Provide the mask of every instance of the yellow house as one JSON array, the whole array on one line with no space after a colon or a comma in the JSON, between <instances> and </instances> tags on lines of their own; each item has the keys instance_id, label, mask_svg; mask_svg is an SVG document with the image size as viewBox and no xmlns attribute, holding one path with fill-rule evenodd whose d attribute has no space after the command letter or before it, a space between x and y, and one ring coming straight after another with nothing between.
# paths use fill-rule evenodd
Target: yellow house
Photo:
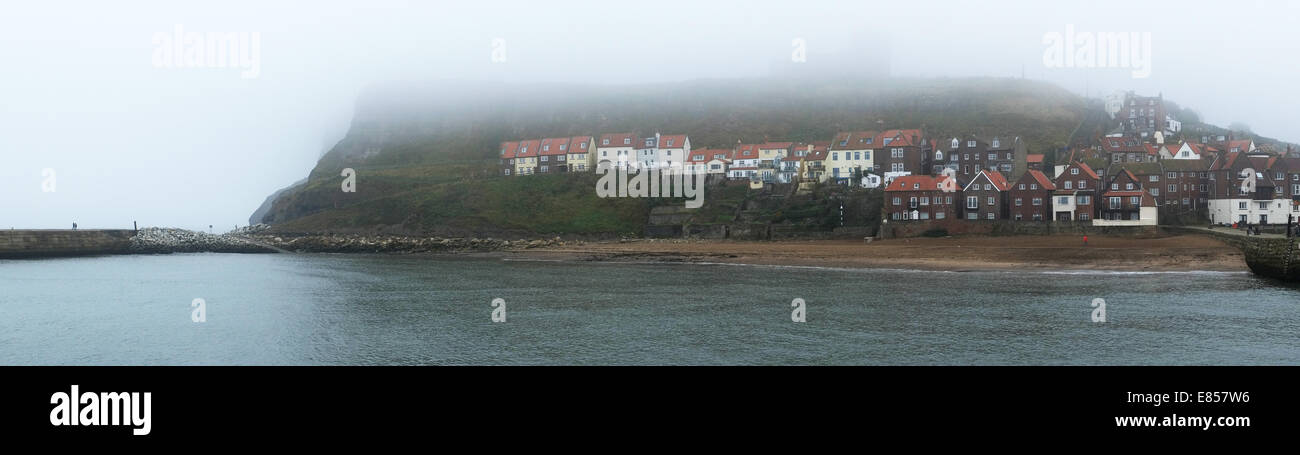
<instances>
[{"instance_id":1,"label":"yellow house","mask_svg":"<svg viewBox=\"0 0 1300 455\"><path fill-rule=\"evenodd\" d=\"M519 144L519 148L516 154L515 164L516 168L516 175L528 175L535 174L537 170L541 139L521 141Z\"/></svg>"},{"instance_id":2,"label":"yellow house","mask_svg":"<svg viewBox=\"0 0 1300 455\"><path fill-rule=\"evenodd\" d=\"M852 177L855 170L861 173L868 173L874 171L874 155L875 149L880 147L878 134L874 132L841 132L836 135L823 162L825 170L821 177L821 181L845 182Z\"/></svg>"},{"instance_id":3,"label":"yellow house","mask_svg":"<svg viewBox=\"0 0 1300 455\"><path fill-rule=\"evenodd\" d=\"M567 159L569 172L594 172L596 154L595 151L594 139L590 136L579 136L571 138L568 147Z\"/></svg>"}]
</instances>

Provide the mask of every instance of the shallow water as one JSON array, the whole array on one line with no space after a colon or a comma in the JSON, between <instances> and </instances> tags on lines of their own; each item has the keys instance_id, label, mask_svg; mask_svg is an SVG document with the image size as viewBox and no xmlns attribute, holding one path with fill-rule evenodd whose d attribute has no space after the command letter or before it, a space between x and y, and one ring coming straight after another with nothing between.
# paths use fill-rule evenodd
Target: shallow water
<instances>
[{"instance_id":1,"label":"shallow water","mask_svg":"<svg viewBox=\"0 0 1300 455\"><path fill-rule=\"evenodd\" d=\"M630 264L516 261L429 256L176 254L0 262L0 364L951 364L1300 364L1300 290L1242 273L1201 272L1183 273L1048 271L948 272L695 264ZM791 299L806 300L807 322L791 322ZM1106 299L1107 323L1092 323L1093 298ZM493 298L506 300L506 322L492 323ZM193 299L206 301L206 323L191 322Z\"/></svg>"}]
</instances>

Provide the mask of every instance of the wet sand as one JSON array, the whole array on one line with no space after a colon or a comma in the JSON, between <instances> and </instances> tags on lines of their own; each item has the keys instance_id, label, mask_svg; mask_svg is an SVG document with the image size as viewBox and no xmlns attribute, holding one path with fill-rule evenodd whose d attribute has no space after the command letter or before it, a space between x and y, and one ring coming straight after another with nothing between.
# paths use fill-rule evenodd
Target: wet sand
<instances>
[{"instance_id":1,"label":"wet sand","mask_svg":"<svg viewBox=\"0 0 1300 455\"><path fill-rule=\"evenodd\" d=\"M565 260L631 262L679 262L836 267L849 268L892 268L953 271L1023 269L1134 271L1247 271L1243 254L1235 248L1207 236L1193 235L1175 235L1156 238L1113 237L1091 236L1085 246L1081 236L975 236L878 240L873 242L841 240L799 240L758 242L703 240L640 240L615 242L581 243L505 252L504 258L522 260Z\"/></svg>"}]
</instances>

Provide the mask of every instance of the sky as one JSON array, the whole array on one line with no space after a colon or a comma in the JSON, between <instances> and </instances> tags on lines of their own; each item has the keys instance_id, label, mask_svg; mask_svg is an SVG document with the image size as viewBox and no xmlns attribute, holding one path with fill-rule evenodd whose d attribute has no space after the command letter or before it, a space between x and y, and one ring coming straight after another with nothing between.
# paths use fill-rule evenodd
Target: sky
<instances>
[{"instance_id":1,"label":"sky","mask_svg":"<svg viewBox=\"0 0 1300 455\"><path fill-rule=\"evenodd\" d=\"M0 20L0 228L122 228L140 224L222 232L243 225L268 194L306 176L320 155L346 134L357 95L369 85L391 82L434 82L446 79L603 84L643 84L701 79L766 77L783 65L882 67L897 77L1022 77L1050 81L1082 95L1097 96L1123 89L1163 97L1199 112L1205 121L1223 126L1240 121L1263 135L1300 143L1300 123L1292 112L1300 102L1300 40L1293 30L1300 17L1300 2L1099 1L1077 2L1011 1L657 1L645 3L602 1L262 1L202 2L12 2ZM1084 66L1085 34L1136 33L1139 53L1099 67ZM205 40L210 36L245 38L234 47L245 52L225 66L193 55L192 36ZM1054 59L1049 50L1056 45L1081 59Z\"/></svg>"}]
</instances>

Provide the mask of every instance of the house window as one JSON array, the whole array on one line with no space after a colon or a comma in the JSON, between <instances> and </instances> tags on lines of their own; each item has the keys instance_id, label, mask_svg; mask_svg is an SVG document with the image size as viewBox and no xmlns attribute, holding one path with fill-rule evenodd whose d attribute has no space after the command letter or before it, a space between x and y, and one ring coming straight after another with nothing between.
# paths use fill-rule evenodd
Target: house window
<instances>
[{"instance_id":1,"label":"house window","mask_svg":"<svg viewBox=\"0 0 1300 455\"><path fill-rule=\"evenodd\" d=\"M1118 184L1116 183L1112 183L1111 188L1111 190L1118 190Z\"/></svg>"},{"instance_id":2,"label":"house window","mask_svg":"<svg viewBox=\"0 0 1300 455\"><path fill-rule=\"evenodd\" d=\"M1015 198L1014 204L1018 207L1023 205L1022 202L1022 198Z\"/></svg>"},{"instance_id":3,"label":"house window","mask_svg":"<svg viewBox=\"0 0 1300 455\"><path fill-rule=\"evenodd\" d=\"M1043 198L1033 198L1032 201L1032 205L1037 206L1041 206L1043 202Z\"/></svg>"},{"instance_id":4,"label":"house window","mask_svg":"<svg viewBox=\"0 0 1300 455\"><path fill-rule=\"evenodd\" d=\"M978 220L978 213L974 212L972 212L967 214L967 219L972 220Z\"/></svg>"},{"instance_id":5,"label":"house window","mask_svg":"<svg viewBox=\"0 0 1300 455\"><path fill-rule=\"evenodd\" d=\"M1151 188L1149 191L1152 196L1158 197L1160 194L1160 192L1158 188Z\"/></svg>"},{"instance_id":6,"label":"house window","mask_svg":"<svg viewBox=\"0 0 1300 455\"><path fill-rule=\"evenodd\" d=\"M993 161L997 159L996 157L996 153L989 153L988 155L988 159L989 161Z\"/></svg>"},{"instance_id":7,"label":"house window","mask_svg":"<svg viewBox=\"0 0 1300 455\"><path fill-rule=\"evenodd\" d=\"M992 212L990 212L986 214L986 219L991 220L995 219L995 214Z\"/></svg>"},{"instance_id":8,"label":"house window","mask_svg":"<svg viewBox=\"0 0 1300 455\"><path fill-rule=\"evenodd\" d=\"M1239 210L1247 210L1247 203L1243 201L1244 202L1239 202Z\"/></svg>"},{"instance_id":9,"label":"house window","mask_svg":"<svg viewBox=\"0 0 1300 455\"><path fill-rule=\"evenodd\" d=\"M1141 197L1133 196L1135 197L1130 197L1130 204L1136 206L1140 206L1141 202Z\"/></svg>"},{"instance_id":10,"label":"house window","mask_svg":"<svg viewBox=\"0 0 1300 455\"><path fill-rule=\"evenodd\" d=\"M1119 209L1121 204L1121 197L1109 197L1109 209Z\"/></svg>"},{"instance_id":11,"label":"house window","mask_svg":"<svg viewBox=\"0 0 1300 455\"><path fill-rule=\"evenodd\" d=\"M1040 213L1035 213L1032 215L1032 219L1035 221L1041 221L1042 219L1042 214Z\"/></svg>"},{"instance_id":12,"label":"house window","mask_svg":"<svg viewBox=\"0 0 1300 455\"><path fill-rule=\"evenodd\" d=\"M1064 189L1068 189L1067 190L1073 189L1072 186L1073 181L1068 181L1068 180L1063 182L1064 184Z\"/></svg>"},{"instance_id":13,"label":"house window","mask_svg":"<svg viewBox=\"0 0 1300 455\"><path fill-rule=\"evenodd\" d=\"M550 156L542 156L540 159L541 162L547 162L549 157Z\"/></svg>"},{"instance_id":14,"label":"house window","mask_svg":"<svg viewBox=\"0 0 1300 455\"><path fill-rule=\"evenodd\" d=\"M901 198L899 197L894 197L892 200L892 204L895 206L897 206L901 205Z\"/></svg>"},{"instance_id":15,"label":"house window","mask_svg":"<svg viewBox=\"0 0 1300 455\"><path fill-rule=\"evenodd\" d=\"M1030 185L1030 189L1033 190L1038 190L1038 187L1036 183L1031 183Z\"/></svg>"},{"instance_id":16,"label":"house window","mask_svg":"<svg viewBox=\"0 0 1300 455\"><path fill-rule=\"evenodd\" d=\"M1018 213L1014 215L1014 219L1017 221L1021 221L1022 219L1022 215Z\"/></svg>"},{"instance_id":17,"label":"house window","mask_svg":"<svg viewBox=\"0 0 1300 455\"><path fill-rule=\"evenodd\" d=\"M1068 197L1058 197L1058 205L1069 205L1069 201Z\"/></svg>"},{"instance_id":18,"label":"house window","mask_svg":"<svg viewBox=\"0 0 1300 455\"><path fill-rule=\"evenodd\" d=\"M976 142L977 141L971 140L967 142L967 147L970 148L976 147Z\"/></svg>"},{"instance_id":19,"label":"house window","mask_svg":"<svg viewBox=\"0 0 1300 455\"><path fill-rule=\"evenodd\" d=\"M544 172L542 173L548 172L549 167L545 165L544 165L540 167L540 172Z\"/></svg>"},{"instance_id":20,"label":"house window","mask_svg":"<svg viewBox=\"0 0 1300 455\"><path fill-rule=\"evenodd\" d=\"M987 205L991 206L995 205L995 198L991 196L989 197L987 197Z\"/></svg>"},{"instance_id":21,"label":"house window","mask_svg":"<svg viewBox=\"0 0 1300 455\"><path fill-rule=\"evenodd\" d=\"M1077 204L1080 205L1087 205L1091 203L1091 197L1086 195L1083 195L1078 197Z\"/></svg>"},{"instance_id":22,"label":"house window","mask_svg":"<svg viewBox=\"0 0 1300 455\"><path fill-rule=\"evenodd\" d=\"M924 206L928 206L930 203L930 198L928 197L921 197L920 200L920 205Z\"/></svg>"},{"instance_id":23,"label":"house window","mask_svg":"<svg viewBox=\"0 0 1300 455\"><path fill-rule=\"evenodd\" d=\"M1078 189L1085 189L1086 187L1086 181L1084 180L1080 180L1078 184Z\"/></svg>"},{"instance_id":24,"label":"house window","mask_svg":"<svg viewBox=\"0 0 1300 455\"><path fill-rule=\"evenodd\" d=\"M1078 175L1079 173L1079 169L1077 168L1072 168L1071 170L1071 174L1074 175Z\"/></svg>"},{"instance_id":25,"label":"house window","mask_svg":"<svg viewBox=\"0 0 1300 455\"><path fill-rule=\"evenodd\" d=\"M1088 213L1083 213L1079 215L1079 220L1082 221L1089 221L1091 217L1092 216Z\"/></svg>"},{"instance_id":26,"label":"house window","mask_svg":"<svg viewBox=\"0 0 1300 455\"><path fill-rule=\"evenodd\" d=\"M935 214L935 218L936 220L940 220L945 219L946 213L941 211L936 213Z\"/></svg>"},{"instance_id":27,"label":"house window","mask_svg":"<svg viewBox=\"0 0 1300 455\"><path fill-rule=\"evenodd\" d=\"M992 185L990 184L984 184L983 187L984 190L988 191L992 190Z\"/></svg>"},{"instance_id":28,"label":"house window","mask_svg":"<svg viewBox=\"0 0 1300 455\"><path fill-rule=\"evenodd\" d=\"M1257 207L1261 210L1267 210L1268 208L1268 202L1259 202Z\"/></svg>"},{"instance_id":29,"label":"house window","mask_svg":"<svg viewBox=\"0 0 1300 455\"><path fill-rule=\"evenodd\" d=\"M975 196L967 196L967 209L978 209L978 198Z\"/></svg>"},{"instance_id":30,"label":"house window","mask_svg":"<svg viewBox=\"0 0 1300 455\"><path fill-rule=\"evenodd\" d=\"M837 161L838 161L838 153L836 152L837 153L832 153L832 160Z\"/></svg>"},{"instance_id":31,"label":"house window","mask_svg":"<svg viewBox=\"0 0 1300 455\"><path fill-rule=\"evenodd\" d=\"M1018 189L1023 191L1026 188L1025 184L1022 183L1018 185Z\"/></svg>"},{"instance_id":32,"label":"house window","mask_svg":"<svg viewBox=\"0 0 1300 455\"><path fill-rule=\"evenodd\" d=\"M1132 183L1126 183L1125 185L1125 189L1130 191L1134 189L1134 187Z\"/></svg>"}]
</instances>

